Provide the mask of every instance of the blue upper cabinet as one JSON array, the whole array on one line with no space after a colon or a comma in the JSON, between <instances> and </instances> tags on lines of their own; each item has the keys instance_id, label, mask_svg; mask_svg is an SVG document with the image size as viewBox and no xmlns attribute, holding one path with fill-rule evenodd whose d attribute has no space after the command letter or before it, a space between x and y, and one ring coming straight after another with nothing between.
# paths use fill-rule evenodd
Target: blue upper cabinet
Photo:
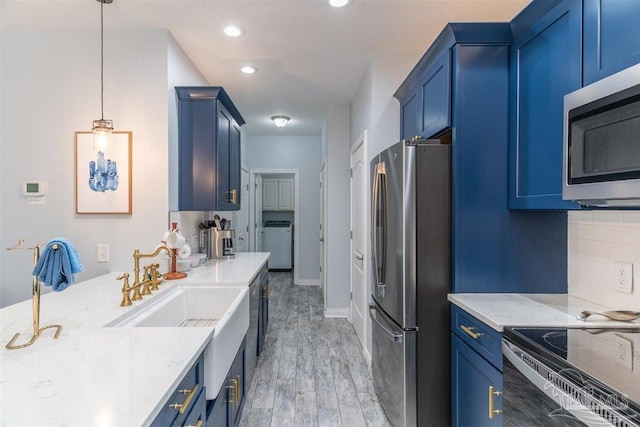
<instances>
[{"instance_id":1,"label":"blue upper cabinet","mask_svg":"<svg viewBox=\"0 0 640 427\"><path fill-rule=\"evenodd\" d=\"M240 206L240 126L246 123L222 87L176 87L178 103L178 123L179 131L178 154L178 211L209 211L216 210L223 211L238 210Z\"/></svg>"},{"instance_id":2,"label":"blue upper cabinet","mask_svg":"<svg viewBox=\"0 0 640 427\"><path fill-rule=\"evenodd\" d=\"M422 127L420 135L424 138L432 136L451 126L451 115L450 50L446 50L436 61L427 72L419 85L422 96L422 108L421 123Z\"/></svg>"},{"instance_id":3,"label":"blue upper cabinet","mask_svg":"<svg viewBox=\"0 0 640 427\"><path fill-rule=\"evenodd\" d=\"M446 49L429 67L412 86L406 94L395 93L401 104L401 139L409 140L416 137L427 138L434 136L451 126L451 115L450 50Z\"/></svg>"},{"instance_id":4,"label":"blue upper cabinet","mask_svg":"<svg viewBox=\"0 0 640 427\"><path fill-rule=\"evenodd\" d=\"M565 95L581 87L582 81L582 48L581 43L582 25L582 2L575 0L551 1L534 1L511 22L513 37L511 52L510 93L510 174L509 205L510 209L534 209L557 210L580 208L574 202L562 200L563 103Z\"/></svg>"},{"instance_id":5,"label":"blue upper cabinet","mask_svg":"<svg viewBox=\"0 0 640 427\"><path fill-rule=\"evenodd\" d=\"M584 85L587 85L631 66L640 63L640 26L638 22L640 15L640 0L585 0L584 5L584 54Z\"/></svg>"}]
</instances>

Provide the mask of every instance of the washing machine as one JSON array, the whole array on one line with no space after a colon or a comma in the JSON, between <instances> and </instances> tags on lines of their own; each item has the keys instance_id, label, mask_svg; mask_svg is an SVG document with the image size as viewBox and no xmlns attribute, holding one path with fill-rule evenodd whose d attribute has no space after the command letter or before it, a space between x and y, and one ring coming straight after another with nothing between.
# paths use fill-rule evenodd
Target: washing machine
<instances>
[{"instance_id":1,"label":"washing machine","mask_svg":"<svg viewBox=\"0 0 640 427\"><path fill-rule=\"evenodd\" d=\"M276 269L289 270L293 268L292 255L292 245L293 239L291 222L287 220L270 220L264 222L263 229L263 252L272 252L268 262L269 269Z\"/></svg>"}]
</instances>

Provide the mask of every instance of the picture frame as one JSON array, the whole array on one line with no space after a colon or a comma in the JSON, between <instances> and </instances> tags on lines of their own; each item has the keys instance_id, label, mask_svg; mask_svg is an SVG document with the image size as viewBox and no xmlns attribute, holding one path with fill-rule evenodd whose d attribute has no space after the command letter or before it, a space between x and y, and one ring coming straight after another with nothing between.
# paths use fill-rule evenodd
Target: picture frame
<instances>
[{"instance_id":1,"label":"picture frame","mask_svg":"<svg viewBox=\"0 0 640 427\"><path fill-rule=\"evenodd\" d=\"M76 190L76 214L132 214L132 131L115 131L111 134L108 146L102 150L95 148L93 132L88 131L76 131L75 136Z\"/></svg>"}]
</instances>

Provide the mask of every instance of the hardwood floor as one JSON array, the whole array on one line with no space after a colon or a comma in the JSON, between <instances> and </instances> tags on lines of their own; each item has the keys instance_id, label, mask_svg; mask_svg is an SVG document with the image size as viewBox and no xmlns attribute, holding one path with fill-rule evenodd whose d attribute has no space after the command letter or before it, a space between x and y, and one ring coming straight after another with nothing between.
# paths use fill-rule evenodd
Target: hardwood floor
<instances>
[{"instance_id":1,"label":"hardwood floor","mask_svg":"<svg viewBox=\"0 0 640 427\"><path fill-rule=\"evenodd\" d=\"M246 397L241 426L291 426L346 427L369 426L381 427L390 425L379 403L354 329L346 319L324 318L321 288L314 286L293 286L291 273L271 272L270 277L270 323L265 340L265 349L260 358Z\"/></svg>"}]
</instances>

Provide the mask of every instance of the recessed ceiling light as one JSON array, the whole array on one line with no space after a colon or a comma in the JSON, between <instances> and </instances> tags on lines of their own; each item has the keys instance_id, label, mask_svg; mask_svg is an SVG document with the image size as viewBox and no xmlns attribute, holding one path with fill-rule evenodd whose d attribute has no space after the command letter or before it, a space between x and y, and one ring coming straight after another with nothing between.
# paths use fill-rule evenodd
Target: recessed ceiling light
<instances>
[{"instance_id":1,"label":"recessed ceiling light","mask_svg":"<svg viewBox=\"0 0 640 427\"><path fill-rule=\"evenodd\" d=\"M246 65L241 68L241 71L246 74L253 74L259 71L258 70L256 67L250 65Z\"/></svg>"},{"instance_id":2,"label":"recessed ceiling light","mask_svg":"<svg viewBox=\"0 0 640 427\"><path fill-rule=\"evenodd\" d=\"M224 32L227 36L234 37L239 37L244 35L245 34L245 30L241 27L237 25L228 25L228 26L224 28Z\"/></svg>"},{"instance_id":3,"label":"recessed ceiling light","mask_svg":"<svg viewBox=\"0 0 640 427\"><path fill-rule=\"evenodd\" d=\"M330 5L334 7L342 7L348 4L349 2L349 0L329 0Z\"/></svg>"},{"instance_id":4,"label":"recessed ceiling light","mask_svg":"<svg viewBox=\"0 0 640 427\"><path fill-rule=\"evenodd\" d=\"M275 116L271 117L271 119L277 127L281 128L285 126L286 126L290 119L289 117L280 115L279 116Z\"/></svg>"}]
</instances>

